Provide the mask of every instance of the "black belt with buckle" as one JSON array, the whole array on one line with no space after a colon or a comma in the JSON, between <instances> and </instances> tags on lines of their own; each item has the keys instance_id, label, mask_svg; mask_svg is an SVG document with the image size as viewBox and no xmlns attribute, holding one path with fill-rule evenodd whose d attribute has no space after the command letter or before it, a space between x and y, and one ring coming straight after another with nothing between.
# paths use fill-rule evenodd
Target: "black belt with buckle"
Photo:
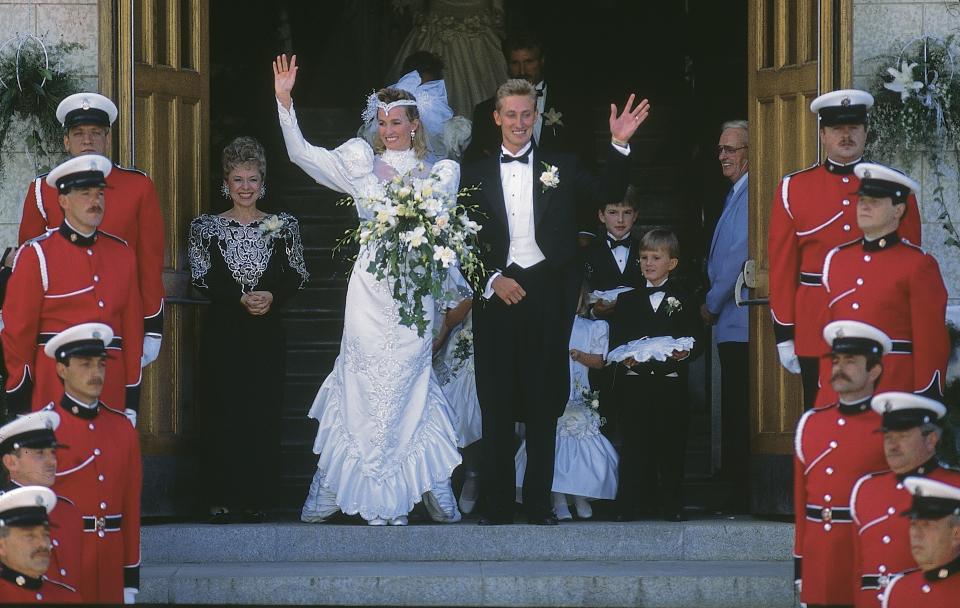
<instances>
[{"instance_id":1,"label":"black belt with buckle","mask_svg":"<svg viewBox=\"0 0 960 608\"><path fill-rule=\"evenodd\" d=\"M861 576L861 590L882 590L886 588L891 580L891 576L887 574L878 574L874 575L865 575Z\"/></svg>"},{"instance_id":2,"label":"black belt with buckle","mask_svg":"<svg viewBox=\"0 0 960 608\"><path fill-rule=\"evenodd\" d=\"M42 346L48 343L51 339L57 335L57 333L46 332L38 334L37 346ZM123 342L122 337L114 337L106 347L109 349L123 349Z\"/></svg>"},{"instance_id":3,"label":"black belt with buckle","mask_svg":"<svg viewBox=\"0 0 960 608\"><path fill-rule=\"evenodd\" d=\"M84 532L116 532L121 530L122 515L114 515L101 517L93 516L83 516Z\"/></svg>"},{"instance_id":4,"label":"black belt with buckle","mask_svg":"<svg viewBox=\"0 0 960 608\"><path fill-rule=\"evenodd\" d=\"M850 509L846 507L823 507L807 505L806 510L806 518L827 523L836 522L851 522L852 520Z\"/></svg>"},{"instance_id":5,"label":"black belt with buckle","mask_svg":"<svg viewBox=\"0 0 960 608\"><path fill-rule=\"evenodd\" d=\"M906 340L892 340L892 345L891 352L898 353L912 353L912 341Z\"/></svg>"},{"instance_id":6,"label":"black belt with buckle","mask_svg":"<svg viewBox=\"0 0 960 608\"><path fill-rule=\"evenodd\" d=\"M799 276L800 284L810 286L822 286L822 274L801 272Z\"/></svg>"}]
</instances>

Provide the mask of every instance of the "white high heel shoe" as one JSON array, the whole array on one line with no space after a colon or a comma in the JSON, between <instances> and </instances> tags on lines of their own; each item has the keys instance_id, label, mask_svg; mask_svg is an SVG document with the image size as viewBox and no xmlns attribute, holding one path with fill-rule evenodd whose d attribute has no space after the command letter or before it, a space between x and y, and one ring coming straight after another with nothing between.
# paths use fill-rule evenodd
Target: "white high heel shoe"
<instances>
[{"instance_id":1,"label":"white high heel shoe","mask_svg":"<svg viewBox=\"0 0 960 608\"><path fill-rule=\"evenodd\" d=\"M562 493L555 492L551 492L554 513L558 520L563 521L567 521L572 520L572 515L569 510L566 495Z\"/></svg>"},{"instance_id":2,"label":"white high heel shoe","mask_svg":"<svg viewBox=\"0 0 960 608\"><path fill-rule=\"evenodd\" d=\"M408 526L408 516L400 516L395 518L388 520L388 524L391 526Z\"/></svg>"},{"instance_id":3,"label":"white high heel shoe","mask_svg":"<svg viewBox=\"0 0 960 608\"><path fill-rule=\"evenodd\" d=\"M384 526L388 525L388 520L381 518L374 518L367 521L367 525L372 526Z\"/></svg>"},{"instance_id":4,"label":"white high heel shoe","mask_svg":"<svg viewBox=\"0 0 960 608\"><path fill-rule=\"evenodd\" d=\"M577 514L580 519L591 519L593 514L591 506L585 497L576 495L574 497L574 504Z\"/></svg>"}]
</instances>

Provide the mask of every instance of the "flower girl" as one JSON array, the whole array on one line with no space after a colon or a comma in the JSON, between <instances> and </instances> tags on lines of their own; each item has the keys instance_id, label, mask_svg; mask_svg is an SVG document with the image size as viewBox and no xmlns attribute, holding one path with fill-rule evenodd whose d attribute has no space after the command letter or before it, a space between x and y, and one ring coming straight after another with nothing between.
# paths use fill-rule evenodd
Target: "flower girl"
<instances>
[{"instance_id":1,"label":"flower girl","mask_svg":"<svg viewBox=\"0 0 960 608\"><path fill-rule=\"evenodd\" d=\"M559 520L572 520L568 504L571 498L580 519L592 518L592 509L587 499L612 499L616 498L618 457L614 447L599 430L605 421L598 414L599 400L597 391L591 391L588 376L588 368L598 369L603 367L608 345L608 324L601 320L590 320L584 317L587 310L587 288L581 288L580 300L570 339L570 391L566 408L557 424L554 474L552 488L553 511ZM522 487L527 458L525 441L520 447L515 457L517 488Z\"/></svg>"}]
</instances>

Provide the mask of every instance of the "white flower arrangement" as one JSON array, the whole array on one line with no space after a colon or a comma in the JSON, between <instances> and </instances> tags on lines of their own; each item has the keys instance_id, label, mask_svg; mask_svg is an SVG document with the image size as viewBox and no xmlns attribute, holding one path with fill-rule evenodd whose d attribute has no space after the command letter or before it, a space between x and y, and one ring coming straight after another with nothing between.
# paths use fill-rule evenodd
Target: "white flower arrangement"
<instances>
[{"instance_id":1,"label":"white flower arrangement","mask_svg":"<svg viewBox=\"0 0 960 608\"><path fill-rule=\"evenodd\" d=\"M544 126L564 126L562 119L563 114L552 107L543 114L544 122Z\"/></svg>"},{"instance_id":2,"label":"white flower arrangement","mask_svg":"<svg viewBox=\"0 0 960 608\"><path fill-rule=\"evenodd\" d=\"M666 311L668 316L672 316L674 313L682 310L682 304L676 297L672 296L668 296L665 303L666 307Z\"/></svg>"},{"instance_id":3,"label":"white flower arrangement","mask_svg":"<svg viewBox=\"0 0 960 608\"><path fill-rule=\"evenodd\" d=\"M422 300L429 296L438 299L444 296L443 284L449 273L457 267L471 285L477 284L484 271L477 253L477 234L482 227L468 217L469 207L458 203L458 197L466 195L471 189L464 189L457 193L449 193L439 187L439 176L432 174L426 178L396 176L371 198L368 204L373 213L370 219L363 220L341 240L340 245L354 241L371 248L372 258L366 270L380 280L389 279L393 297L397 303L401 324L417 330L419 336L424 336L429 323Z\"/></svg>"},{"instance_id":4,"label":"white flower arrangement","mask_svg":"<svg viewBox=\"0 0 960 608\"><path fill-rule=\"evenodd\" d=\"M559 175L559 170L557 166L551 165L545 162L542 162L545 169L541 174L539 178L542 185L542 192L546 192L547 189L557 188L560 182Z\"/></svg>"},{"instance_id":5,"label":"white flower arrangement","mask_svg":"<svg viewBox=\"0 0 960 608\"><path fill-rule=\"evenodd\" d=\"M458 334L455 342L453 354L454 362L452 370L455 374L465 367L472 363L473 349L473 332L469 329L462 329Z\"/></svg>"}]
</instances>

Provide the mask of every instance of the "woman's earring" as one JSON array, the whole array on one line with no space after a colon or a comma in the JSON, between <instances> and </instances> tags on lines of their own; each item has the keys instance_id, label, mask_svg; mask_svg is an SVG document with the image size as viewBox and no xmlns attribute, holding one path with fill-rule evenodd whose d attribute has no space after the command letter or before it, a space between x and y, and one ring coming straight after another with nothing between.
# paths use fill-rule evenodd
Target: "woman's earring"
<instances>
[{"instance_id":1,"label":"woman's earring","mask_svg":"<svg viewBox=\"0 0 960 608\"><path fill-rule=\"evenodd\" d=\"M225 199L230 199L230 192L229 188L226 183L222 183L220 191L222 195Z\"/></svg>"},{"instance_id":2,"label":"woman's earring","mask_svg":"<svg viewBox=\"0 0 960 608\"><path fill-rule=\"evenodd\" d=\"M410 133L411 139L414 139L415 137L416 131L412 129Z\"/></svg>"},{"instance_id":3,"label":"woman's earring","mask_svg":"<svg viewBox=\"0 0 960 608\"><path fill-rule=\"evenodd\" d=\"M266 188L265 184L262 184L259 190L259 194L258 199L262 199L265 197L266 193Z\"/></svg>"}]
</instances>

